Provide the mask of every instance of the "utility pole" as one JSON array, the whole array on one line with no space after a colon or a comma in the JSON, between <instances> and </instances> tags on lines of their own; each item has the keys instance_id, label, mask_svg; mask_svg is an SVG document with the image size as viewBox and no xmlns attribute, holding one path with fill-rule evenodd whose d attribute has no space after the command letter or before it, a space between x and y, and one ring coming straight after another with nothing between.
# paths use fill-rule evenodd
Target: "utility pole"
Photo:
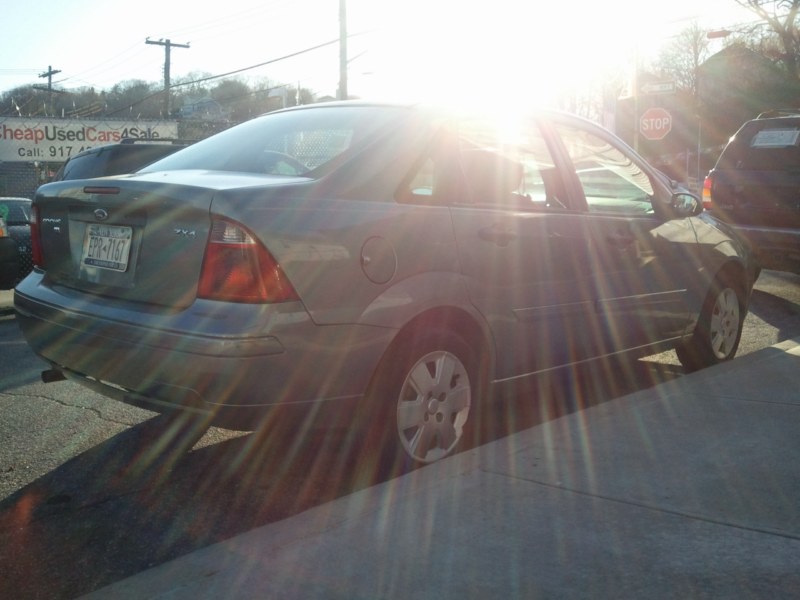
<instances>
[{"instance_id":1,"label":"utility pole","mask_svg":"<svg viewBox=\"0 0 800 600\"><path fill-rule=\"evenodd\" d=\"M346 0L339 0L339 14L340 36L340 53L339 64L340 74L338 96L339 101L348 99L347 78L347 29L346 6Z\"/></svg>"},{"instance_id":2,"label":"utility pole","mask_svg":"<svg viewBox=\"0 0 800 600\"><path fill-rule=\"evenodd\" d=\"M48 83L46 88L42 86L32 86L33 88L48 92L48 99L51 103L51 108L53 108L52 96L53 92L52 83L52 76L61 72L61 70L54 70L52 66L48 66L48 70L45 72L40 74L39 77L48 79ZM43 106L44 113L47 114L46 102Z\"/></svg>"},{"instance_id":3,"label":"utility pole","mask_svg":"<svg viewBox=\"0 0 800 600\"><path fill-rule=\"evenodd\" d=\"M53 70L52 66L48 66L48 70L46 72L39 74L39 78L48 78L47 91L52 92L52 76L61 72L61 70Z\"/></svg>"},{"instance_id":4,"label":"utility pole","mask_svg":"<svg viewBox=\"0 0 800 600\"><path fill-rule=\"evenodd\" d=\"M170 112L170 53L172 47L181 48L189 48L190 44L182 44L172 43L170 39L154 41L150 40L148 36L146 39L146 44L163 46L165 49L164 76L164 109L166 118L169 118Z\"/></svg>"}]
</instances>

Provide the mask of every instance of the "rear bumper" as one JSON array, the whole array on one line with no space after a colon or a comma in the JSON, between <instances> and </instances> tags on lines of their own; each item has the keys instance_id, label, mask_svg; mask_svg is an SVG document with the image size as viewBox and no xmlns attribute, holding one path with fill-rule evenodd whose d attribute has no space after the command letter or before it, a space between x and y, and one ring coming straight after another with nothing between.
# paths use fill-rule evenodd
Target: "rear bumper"
<instances>
[{"instance_id":1,"label":"rear bumper","mask_svg":"<svg viewBox=\"0 0 800 600\"><path fill-rule=\"evenodd\" d=\"M765 269L786 271L800 273L800 229L794 228L780 228L729 224L729 226L747 242L759 266Z\"/></svg>"},{"instance_id":2,"label":"rear bumper","mask_svg":"<svg viewBox=\"0 0 800 600\"><path fill-rule=\"evenodd\" d=\"M292 402L270 405L233 405L204 403L198 395L187 389L161 387L157 386L145 395L54 365L65 379L78 383L97 393L112 399L144 409L162 413L166 412L181 411L210 417L211 424L230 429L257 430L268 419L273 420L287 418L304 428L321 425L327 428L346 427L352 424L353 416L359 408L362 396L358 395L304 402Z\"/></svg>"},{"instance_id":3,"label":"rear bumper","mask_svg":"<svg viewBox=\"0 0 800 600\"><path fill-rule=\"evenodd\" d=\"M41 275L34 273L15 290L17 318L24 335L35 352L67 376L107 396L135 404L152 404L151 408L178 407L195 411L218 414L223 421L236 415L256 415L281 406L317 413L323 406L335 410L359 399L363 394L378 360L394 335L393 330L358 325L316 326L298 302L294 312L285 306L271 316L270 322L250 322L247 330L200 333L197 328L169 328L163 319L158 328L148 325L147 313L140 313L141 320L114 319L87 311L79 312L46 302L30 292L40 289ZM181 319L173 318L170 322L177 324Z\"/></svg>"}]
</instances>

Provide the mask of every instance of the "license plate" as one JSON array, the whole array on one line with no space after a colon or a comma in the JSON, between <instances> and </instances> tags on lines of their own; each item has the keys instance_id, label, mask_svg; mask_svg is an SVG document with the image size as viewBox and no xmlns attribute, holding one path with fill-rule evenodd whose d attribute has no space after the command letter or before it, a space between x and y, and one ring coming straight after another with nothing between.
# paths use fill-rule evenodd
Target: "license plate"
<instances>
[{"instance_id":1,"label":"license plate","mask_svg":"<svg viewBox=\"0 0 800 600\"><path fill-rule=\"evenodd\" d=\"M88 224L83 246L82 261L83 265L123 272L127 270L132 236L132 227L95 224Z\"/></svg>"}]
</instances>

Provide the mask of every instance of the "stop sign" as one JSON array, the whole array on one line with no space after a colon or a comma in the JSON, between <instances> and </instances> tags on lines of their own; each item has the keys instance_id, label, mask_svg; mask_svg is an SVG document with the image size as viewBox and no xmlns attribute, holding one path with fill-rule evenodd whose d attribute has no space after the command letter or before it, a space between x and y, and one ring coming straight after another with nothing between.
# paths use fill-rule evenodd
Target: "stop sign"
<instances>
[{"instance_id":1,"label":"stop sign","mask_svg":"<svg viewBox=\"0 0 800 600\"><path fill-rule=\"evenodd\" d=\"M671 131L672 125L672 118L670 113L663 108L658 107L647 109L641 116L639 124L640 132L646 139L653 140L661 140Z\"/></svg>"}]
</instances>

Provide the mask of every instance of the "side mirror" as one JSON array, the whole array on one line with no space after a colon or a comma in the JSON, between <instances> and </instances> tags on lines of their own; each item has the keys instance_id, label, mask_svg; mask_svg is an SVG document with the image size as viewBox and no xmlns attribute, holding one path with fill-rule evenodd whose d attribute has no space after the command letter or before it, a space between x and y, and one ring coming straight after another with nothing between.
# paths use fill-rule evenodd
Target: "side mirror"
<instances>
[{"instance_id":1,"label":"side mirror","mask_svg":"<svg viewBox=\"0 0 800 600\"><path fill-rule=\"evenodd\" d=\"M703 210L703 206L701 200L696 196L690 193L682 191L673 194L671 201L672 212L676 218L682 218L699 215Z\"/></svg>"}]
</instances>

